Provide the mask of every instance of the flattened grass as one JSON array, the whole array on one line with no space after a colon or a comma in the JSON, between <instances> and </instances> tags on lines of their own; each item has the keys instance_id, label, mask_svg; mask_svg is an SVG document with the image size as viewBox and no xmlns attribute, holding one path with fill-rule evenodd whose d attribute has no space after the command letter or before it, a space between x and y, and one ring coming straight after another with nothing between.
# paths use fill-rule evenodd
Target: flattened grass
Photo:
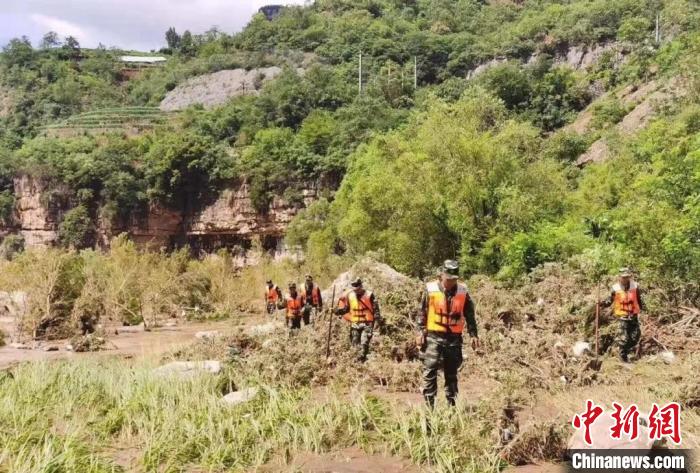
<instances>
[{"instance_id":1,"label":"flattened grass","mask_svg":"<svg viewBox=\"0 0 700 473\"><path fill-rule=\"evenodd\" d=\"M13 378L3 378L0 393L0 471L23 473L56 471L105 472L129 471L133 469L174 472L197 468L206 471L247 471L265 463L276 455L292 456L299 451L321 452L356 445L372 452L385 452L406 457L418 464L430 465L437 471L496 471L499 463L490 447L491 426L487 406L458 409L453 416L440 409L429 415L419 406L407 411L387 400L359 392L351 396L340 394L325 400L314 399L311 390L263 386L255 400L237 407L222 404L221 380L209 375L186 379L155 376L149 363L135 365L116 360L22 364L13 371ZM132 448L138 452L132 465L119 464L117 452ZM429 422L432 433L428 435L426 426Z\"/></svg>"}]
</instances>

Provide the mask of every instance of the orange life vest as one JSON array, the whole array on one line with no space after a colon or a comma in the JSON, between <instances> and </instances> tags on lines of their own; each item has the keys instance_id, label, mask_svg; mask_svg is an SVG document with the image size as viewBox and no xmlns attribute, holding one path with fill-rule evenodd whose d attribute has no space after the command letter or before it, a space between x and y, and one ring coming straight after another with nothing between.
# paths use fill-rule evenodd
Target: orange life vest
<instances>
[{"instance_id":1,"label":"orange life vest","mask_svg":"<svg viewBox=\"0 0 700 473\"><path fill-rule=\"evenodd\" d=\"M274 285L271 288L266 286L266 298L269 304L270 303L275 303L277 302L279 297L278 292L278 286Z\"/></svg>"},{"instance_id":2,"label":"orange life vest","mask_svg":"<svg viewBox=\"0 0 700 473\"><path fill-rule=\"evenodd\" d=\"M629 289L626 292L619 282L615 284L612 289L614 293L613 310L613 314L617 317L623 318L633 315L638 315L640 312L640 308L638 294L638 286L635 281L631 281Z\"/></svg>"},{"instance_id":3,"label":"orange life vest","mask_svg":"<svg viewBox=\"0 0 700 473\"><path fill-rule=\"evenodd\" d=\"M441 290L438 280L426 284L426 290L428 299L427 316L427 330L431 332L460 334L464 331L465 321L463 313L469 297L466 285L458 283L455 295L451 298L451 304L449 308L447 306L447 298L443 290Z\"/></svg>"},{"instance_id":4,"label":"orange life vest","mask_svg":"<svg viewBox=\"0 0 700 473\"><path fill-rule=\"evenodd\" d=\"M304 296L298 293L296 297L292 297L291 295L287 295L286 302L286 318L296 318L301 316L301 312L304 305Z\"/></svg>"},{"instance_id":5,"label":"orange life vest","mask_svg":"<svg viewBox=\"0 0 700 473\"><path fill-rule=\"evenodd\" d=\"M340 299L339 304L341 308L349 307L349 312L345 314L343 318L348 321L353 323L374 322L374 307L371 299L372 295L371 291L366 291L359 299L353 289L346 294L346 296Z\"/></svg>"},{"instance_id":6,"label":"orange life vest","mask_svg":"<svg viewBox=\"0 0 700 473\"><path fill-rule=\"evenodd\" d=\"M321 295L319 287L315 283L311 290L311 295L307 294L306 286L304 286L303 294L306 300L311 300L312 306L319 306L321 299Z\"/></svg>"}]
</instances>

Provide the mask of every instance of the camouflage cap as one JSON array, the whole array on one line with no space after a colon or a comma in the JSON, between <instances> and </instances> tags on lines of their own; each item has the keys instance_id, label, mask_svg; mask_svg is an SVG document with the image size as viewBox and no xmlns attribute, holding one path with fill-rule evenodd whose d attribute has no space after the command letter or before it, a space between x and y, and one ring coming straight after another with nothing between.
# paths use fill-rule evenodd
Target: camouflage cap
<instances>
[{"instance_id":1,"label":"camouflage cap","mask_svg":"<svg viewBox=\"0 0 700 473\"><path fill-rule=\"evenodd\" d=\"M360 278L356 278L351 282L351 286L354 287L362 287L363 285L363 283L361 279Z\"/></svg>"},{"instance_id":2,"label":"camouflage cap","mask_svg":"<svg viewBox=\"0 0 700 473\"><path fill-rule=\"evenodd\" d=\"M267 279L266 284L271 285L273 284L273 281L272 280L268 280Z\"/></svg>"},{"instance_id":3,"label":"camouflage cap","mask_svg":"<svg viewBox=\"0 0 700 473\"><path fill-rule=\"evenodd\" d=\"M631 277L632 275L632 271L627 267L622 267L624 268L620 268L619 273L620 276L623 277Z\"/></svg>"},{"instance_id":4,"label":"camouflage cap","mask_svg":"<svg viewBox=\"0 0 700 473\"><path fill-rule=\"evenodd\" d=\"M443 264L442 271L444 275L451 279L457 279L459 276L459 263L454 260L445 260Z\"/></svg>"},{"instance_id":5,"label":"camouflage cap","mask_svg":"<svg viewBox=\"0 0 700 473\"><path fill-rule=\"evenodd\" d=\"M288 288L293 289L291 288L296 288L296 283L292 282L289 282L288 284Z\"/></svg>"}]
</instances>

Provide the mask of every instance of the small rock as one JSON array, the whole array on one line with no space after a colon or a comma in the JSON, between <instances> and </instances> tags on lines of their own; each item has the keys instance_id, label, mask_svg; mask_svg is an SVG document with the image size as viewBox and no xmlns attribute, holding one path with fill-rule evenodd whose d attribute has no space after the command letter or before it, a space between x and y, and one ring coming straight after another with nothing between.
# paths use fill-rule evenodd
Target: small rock
<instances>
[{"instance_id":1,"label":"small rock","mask_svg":"<svg viewBox=\"0 0 700 473\"><path fill-rule=\"evenodd\" d=\"M59 351L59 347L55 346L47 346L43 348L43 351L48 352Z\"/></svg>"},{"instance_id":2,"label":"small rock","mask_svg":"<svg viewBox=\"0 0 700 473\"><path fill-rule=\"evenodd\" d=\"M568 382L567 378L565 378L567 377L562 375L560 378L561 383L563 384L567 384Z\"/></svg>"},{"instance_id":3,"label":"small rock","mask_svg":"<svg viewBox=\"0 0 700 473\"><path fill-rule=\"evenodd\" d=\"M247 402L251 400L257 395L258 391L258 387L251 387L238 391L232 392L223 397L224 402L230 405L236 405Z\"/></svg>"},{"instance_id":4,"label":"small rock","mask_svg":"<svg viewBox=\"0 0 700 473\"><path fill-rule=\"evenodd\" d=\"M192 376L203 373L216 374L220 373L222 369L221 362L216 360L209 360L205 361L178 361L172 362L154 369L154 373L158 375L170 375L175 374L186 377Z\"/></svg>"},{"instance_id":5,"label":"small rock","mask_svg":"<svg viewBox=\"0 0 700 473\"><path fill-rule=\"evenodd\" d=\"M175 327L177 326L177 322L173 321L170 321L166 323L163 325L166 327Z\"/></svg>"},{"instance_id":6,"label":"small rock","mask_svg":"<svg viewBox=\"0 0 700 473\"><path fill-rule=\"evenodd\" d=\"M666 350L662 352L661 351L660 356L663 362L667 364L670 364L674 363L676 358L674 353L672 351Z\"/></svg>"},{"instance_id":7,"label":"small rock","mask_svg":"<svg viewBox=\"0 0 700 473\"><path fill-rule=\"evenodd\" d=\"M202 331L198 332L195 334L195 338L202 340L212 340L220 336L221 335L219 331L213 330L215 331Z\"/></svg>"},{"instance_id":8,"label":"small rock","mask_svg":"<svg viewBox=\"0 0 700 473\"><path fill-rule=\"evenodd\" d=\"M30 347L24 343L14 342L7 345L11 348L20 349L30 349Z\"/></svg>"},{"instance_id":9,"label":"small rock","mask_svg":"<svg viewBox=\"0 0 700 473\"><path fill-rule=\"evenodd\" d=\"M69 344L65 346L65 349L68 351L74 351L74 349L73 345Z\"/></svg>"},{"instance_id":10,"label":"small rock","mask_svg":"<svg viewBox=\"0 0 700 473\"><path fill-rule=\"evenodd\" d=\"M579 357L583 356L585 353L589 353L591 352L591 348L590 343L581 341L574 343L573 350L574 356Z\"/></svg>"},{"instance_id":11,"label":"small rock","mask_svg":"<svg viewBox=\"0 0 700 473\"><path fill-rule=\"evenodd\" d=\"M264 341L261 346L266 349L269 348L274 345L275 340L271 338L269 338Z\"/></svg>"},{"instance_id":12,"label":"small rock","mask_svg":"<svg viewBox=\"0 0 700 473\"><path fill-rule=\"evenodd\" d=\"M564 348L564 343L560 341L557 341L553 346L554 348L559 350Z\"/></svg>"},{"instance_id":13,"label":"small rock","mask_svg":"<svg viewBox=\"0 0 700 473\"><path fill-rule=\"evenodd\" d=\"M537 299L536 304L539 306L544 306L545 304L545 300L541 297Z\"/></svg>"}]
</instances>

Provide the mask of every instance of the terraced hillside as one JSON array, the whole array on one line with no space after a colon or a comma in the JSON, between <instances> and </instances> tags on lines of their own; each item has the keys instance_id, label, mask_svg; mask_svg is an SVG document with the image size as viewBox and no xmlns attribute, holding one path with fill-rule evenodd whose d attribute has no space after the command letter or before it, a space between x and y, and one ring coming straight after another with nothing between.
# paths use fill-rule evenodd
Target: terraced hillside
<instances>
[{"instance_id":1,"label":"terraced hillside","mask_svg":"<svg viewBox=\"0 0 700 473\"><path fill-rule=\"evenodd\" d=\"M171 114L161 111L157 107L141 106L128 106L99 109L75 115L63 121L46 126L43 131L48 135L56 137L73 136L89 133L97 133L122 131L128 134L136 134L142 131L164 126L169 123Z\"/></svg>"}]
</instances>

